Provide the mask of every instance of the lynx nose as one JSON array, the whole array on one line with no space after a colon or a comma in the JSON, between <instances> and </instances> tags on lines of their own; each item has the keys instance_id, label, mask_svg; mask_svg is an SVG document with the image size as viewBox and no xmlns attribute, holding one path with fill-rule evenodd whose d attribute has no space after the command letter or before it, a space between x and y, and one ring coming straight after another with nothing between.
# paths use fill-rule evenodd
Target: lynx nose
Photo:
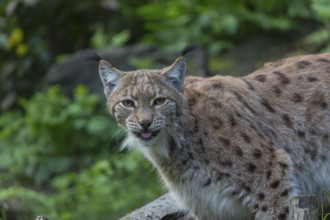
<instances>
[{"instance_id":1,"label":"lynx nose","mask_svg":"<svg viewBox=\"0 0 330 220\"><path fill-rule=\"evenodd\" d=\"M151 120L144 120L140 122L140 124L144 130L146 130L150 127L151 123Z\"/></svg>"}]
</instances>

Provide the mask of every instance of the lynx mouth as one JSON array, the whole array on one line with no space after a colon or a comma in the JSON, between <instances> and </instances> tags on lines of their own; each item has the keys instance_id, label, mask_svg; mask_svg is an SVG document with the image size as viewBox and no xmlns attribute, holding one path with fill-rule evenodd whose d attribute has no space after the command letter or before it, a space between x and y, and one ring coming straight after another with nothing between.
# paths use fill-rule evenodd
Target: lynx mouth
<instances>
[{"instance_id":1,"label":"lynx mouth","mask_svg":"<svg viewBox=\"0 0 330 220\"><path fill-rule=\"evenodd\" d=\"M143 131L141 132L133 132L137 137L145 141L151 140L152 139L157 136L157 133L158 135L159 131L153 131L155 132L147 131Z\"/></svg>"}]
</instances>

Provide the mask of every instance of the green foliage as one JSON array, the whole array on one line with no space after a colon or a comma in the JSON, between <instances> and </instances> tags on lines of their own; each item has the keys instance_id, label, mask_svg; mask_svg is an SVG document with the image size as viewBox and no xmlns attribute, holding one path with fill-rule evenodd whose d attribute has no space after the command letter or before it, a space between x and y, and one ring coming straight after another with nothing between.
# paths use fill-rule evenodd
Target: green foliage
<instances>
[{"instance_id":1,"label":"green foliage","mask_svg":"<svg viewBox=\"0 0 330 220\"><path fill-rule=\"evenodd\" d=\"M118 46L122 45L139 33L139 19L133 18L132 7L143 4L143 0L137 0L133 2L129 0L121 0L120 4L115 1L93 0L85 1L73 0L69 1L65 0L52 0L48 1L40 0L25 1L17 0L2 0L0 4L0 98L0 111L9 107L20 96L31 97L35 88L41 89L41 81L48 67L55 62L61 60L62 54L68 54L80 49L84 49L89 47L102 48L106 46Z\"/></svg>"},{"instance_id":2,"label":"green foliage","mask_svg":"<svg viewBox=\"0 0 330 220\"><path fill-rule=\"evenodd\" d=\"M49 66L54 62L61 61L65 54L90 47L96 48L115 47L130 43L146 42L163 46L171 50L177 51L192 42L199 42L213 54L231 48L243 39L250 38L256 34L293 31L300 25L302 20L314 21L322 24L321 30L312 35L307 42L325 51L329 51L329 0L248 0L203 0L171 0L167 1L151 0L94 0L80 1L52 0L48 1L36 0L31 1L5 0L0 5L0 79L0 110L9 108L17 97L23 96L28 97L33 94L33 88L41 88L41 80ZM324 32L328 33L324 39Z\"/></svg>"},{"instance_id":3,"label":"green foliage","mask_svg":"<svg viewBox=\"0 0 330 220\"><path fill-rule=\"evenodd\" d=\"M109 135L117 129L114 122L110 123L110 119L106 115L96 111L98 99L97 95L88 95L86 90L83 86L78 86L75 91L73 101L62 95L57 87L50 88L45 94L41 92L34 95L31 100L22 98L18 101L23 109L23 113L15 112L4 114L0 119L0 127L2 127L0 134L2 148L0 150L1 170L8 170L7 179L8 181L8 174L12 175L12 181L22 179L28 180L33 184L40 185L45 183L51 176L68 170L72 167L80 167L89 163L93 158L94 152L100 152L99 148L106 148L105 144L108 141Z\"/></svg>"},{"instance_id":4,"label":"green foliage","mask_svg":"<svg viewBox=\"0 0 330 220\"><path fill-rule=\"evenodd\" d=\"M224 0L208 0L201 2L197 0L187 1L188 0L166 1L166 2L154 0L147 4L143 5L137 9L137 14L145 19L144 26L146 33L144 37L146 41L162 43L167 45L171 45L176 51L179 44L181 47L187 43L197 41L209 48L210 52L216 52L233 47L234 42L250 35L254 32L277 31L285 31L292 30L297 24L295 18L306 18L311 16L308 0L292 0L294 1L274 0L267 1L259 0L253 0L249 1L241 0L228 1Z\"/></svg>"},{"instance_id":5,"label":"green foliage","mask_svg":"<svg viewBox=\"0 0 330 220\"><path fill-rule=\"evenodd\" d=\"M156 186L156 180L150 181L151 174L147 174L150 167L146 165L143 156L136 152L130 152L129 154L112 156L110 160L101 160L93 164L90 168L79 173L68 173L55 179L52 183L53 187L58 190L59 194L55 197L58 205L58 215L53 217L53 219L61 219L66 220L77 219L116 219L127 213L128 211L138 207L161 194L159 190Z\"/></svg>"},{"instance_id":6,"label":"green foliage","mask_svg":"<svg viewBox=\"0 0 330 220\"><path fill-rule=\"evenodd\" d=\"M261 34L287 33L294 31L305 20L312 21L319 28L305 38L306 44L316 48L314 51L330 51L330 7L329 0L231 0L171 0L167 1L151 0L92 0L80 1L52 0L48 1L38 0L3 0L0 5L0 113L4 112L0 117L0 202L0 219L7 215L4 204L17 204L27 217L43 213L54 219L115 219L127 211L137 207L159 194L151 175L144 174L151 169L137 153L118 153L115 149L119 144L123 134L103 108L98 107L98 97L90 94L82 86L77 88L72 98L64 97L58 88L54 87L44 92L39 92L43 86L42 80L50 65L63 60L72 52L90 47L99 49L141 42L155 44L177 51L192 42L197 41L214 54L231 48L242 40ZM149 68L153 65L150 59L135 58L128 61L138 68ZM220 63L211 59L210 65L219 65L218 70L234 64L228 60ZM17 103L15 110L3 112Z\"/></svg>"},{"instance_id":7,"label":"green foliage","mask_svg":"<svg viewBox=\"0 0 330 220\"><path fill-rule=\"evenodd\" d=\"M56 215L54 208L53 210L54 204L54 200L48 198L48 196L30 189L21 187L17 187L9 187L4 190L0 191L0 209L1 207L1 202L9 203L17 203L24 208L25 208L24 212L20 215L16 214L15 219L31 219L36 216L35 213L42 213L46 210L50 212L48 213L53 216ZM0 219L6 220L6 210L2 207L2 215L0 215ZM18 211L20 210L15 210Z\"/></svg>"},{"instance_id":8,"label":"green foliage","mask_svg":"<svg viewBox=\"0 0 330 220\"><path fill-rule=\"evenodd\" d=\"M110 39L108 37L104 30L104 28L100 26L98 26L92 38L91 39L91 43L93 47L94 48L99 49L103 49L107 47L118 47L124 45L129 39L131 34L130 33L128 30L121 31L120 33L116 34Z\"/></svg>"},{"instance_id":9,"label":"green foliage","mask_svg":"<svg viewBox=\"0 0 330 220\"><path fill-rule=\"evenodd\" d=\"M311 34L305 39L307 43L317 47L322 48L321 51L324 52L330 52L330 2L327 0L313 0L312 4L312 8L314 12L316 17L322 22L324 23L324 26L323 26L318 30Z\"/></svg>"},{"instance_id":10,"label":"green foliage","mask_svg":"<svg viewBox=\"0 0 330 220\"><path fill-rule=\"evenodd\" d=\"M20 208L24 210L26 215L31 217L43 213L52 219L108 219L113 216L117 217L130 209L136 208L142 202L146 202L158 195L159 191L155 190L156 181L150 181L151 175L144 175L150 167L143 162L142 156L135 153L126 154L114 153L122 136L118 131L116 124L103 109L99 111L98 96L89 94L83 86L77 86L72 99L62 95L58 87L51 87L45 92L38 92L29 100L22 98L18 101L23 110L6 113L0 116L0 187L3 189L0 194L0 203L13 201L20 204ZM114 134L118 137L110 139Z\"/></svg>"}]
</instances>

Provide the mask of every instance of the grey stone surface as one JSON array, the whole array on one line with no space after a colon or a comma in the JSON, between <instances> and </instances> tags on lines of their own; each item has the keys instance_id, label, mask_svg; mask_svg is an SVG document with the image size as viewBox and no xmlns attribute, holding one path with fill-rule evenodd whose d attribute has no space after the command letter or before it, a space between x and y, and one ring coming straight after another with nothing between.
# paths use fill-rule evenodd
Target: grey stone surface
<instances>
[{"instance_id":1,"label":"grey stone surface","mask_svg":"<svg viewBox=\"0 0 330 220\"><path fill-rule=\"evenodd\" d=\"M122 220L157 220L167 214L179 211L175 204L174 200L171 198L169 194L165 194L152 202L132 212L121 218L119 219Z\"/></svg>"}]
</instances>

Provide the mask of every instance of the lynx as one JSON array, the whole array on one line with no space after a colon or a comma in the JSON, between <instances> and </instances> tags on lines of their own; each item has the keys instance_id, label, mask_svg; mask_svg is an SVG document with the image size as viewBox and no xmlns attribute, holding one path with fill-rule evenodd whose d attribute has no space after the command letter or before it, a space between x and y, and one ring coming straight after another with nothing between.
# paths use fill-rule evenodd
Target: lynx
<instances>
[{"instance_id":1,"label":"lynx","mask_svg":"<svg viewBox=\"0 0 330 220\"><path fill-rule=\"evenodd\" d=\"M262 220L289 219L288 203L291 196L306 194L316 194L320 203L327 203L326 196L330 196L330 54L308 55L293 57L269 64L244 77L217 76L206 78L189 76L184 78L186 68L184 55L188 52L188 47L172 64L161 69L142 69L128 72L120 71L104 60L99 60L99 72L107 99L107 107L116 120L127 132L127 137L123 144L124 147L137 147L157 169L165 185L182 208L189 211L191 217L201 220L257 219Z\"/></svg>"}]
</instances>

